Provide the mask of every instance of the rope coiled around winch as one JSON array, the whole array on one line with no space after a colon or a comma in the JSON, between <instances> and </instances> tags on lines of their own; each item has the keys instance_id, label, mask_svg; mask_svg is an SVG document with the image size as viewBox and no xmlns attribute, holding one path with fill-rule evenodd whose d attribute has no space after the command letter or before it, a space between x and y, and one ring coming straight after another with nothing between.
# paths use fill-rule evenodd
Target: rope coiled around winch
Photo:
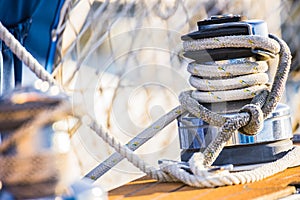
<instances>
[{"instance_id":1,"label":"rope coiled around winch","mask_svg":"<svg viewBox=\"0 0 300 200\"><path fill-rule=\"evenodd\" d=\"M56 84L56 81L44 68L24 47L19 43L17 39L15 39L13 35L3 26L1 22L0 23L0 38L15 55L40 79L48 82L51 84Z\"/></svg>"},{"instance_id":2,"label":"rope coiled around winch","mask_svg":"<svg viewBox=\"0 0 300 200\"><path fill-rule=\"evenodd\" d=\"M290 52L285 42L275 36L271 35L268 39L258 36L231 36L219 38L211 38L208 40L198 41L194 43L185 43L184 47L186 51L198 49L224 48L225 47L234 47L238 48L242 47L266 49L275 54L279 53L279 63L275 78L270 92L267 86L264 87L265 79L252 83L264 86L252 90L255 94L250 97L254 97L250 105L245 106L233 117L225 117L211 111L200 104L197 91L188 91L182 92L179 98L181 105L164 115L158 120L135 138L132 140L139 141L133 147L130 142L125 146L121 145L118 141L105 131L93 120L87 122L89 127L93 130L106 142L110 145L122 156L117 159L125 157L135 166L150 176L160 181L181 181L191 186L200 187L212 187L226 185L240 184L253 182L272 175L296 164L299 159L300 150L297 146L280 159L274 162L266 164L253 170L235 173L231 173L227 170L212 170L211 165L220 153L226 143L235 131L239 130L251 135L261 129L263 121L272 111L276 106L282 95L290 66L291 60ZM203 153L195 153L192 157L189 162L191 174L183 169L186 165L173 161L163 161L160 165L160 170L150 166L132 152L141 145L179 116L188 112L212 125L222 127L220 132L216 138ZM29 55L25 58L21 56L27 51L23 48L13 52L20 55L19 58L29 64L32 63L31 67L38 75L42 79L47 81L54 82L47 72L39 69L35 70L40 67L29 60L33 60ZM266 71L266 65L262 63L257 62L245 63L234 63L237 65L241 64L252 68L253 73L262 73ZM90 175L95 174L99 171L109 169L118 162L108 159L104 168L96 168ZM189 65L189 71L195 75L199 75L197 69L203 68L194 62ZM0 25L0 38L11 48L17 45L7 43L7 35L3 34L4 27ZM232 71L232 74L224 73L219 73L223 76L232 75L234 76L242 74L234 74L236 68L231 69L233 65L228 66L222 66ZM8 39L8 42L17 43L17 41ZM236 86L230 86L229 89L236 89ZM242 72L243 75L247 74Z\"/></svg>"},{"instance_id":3,"label":"rope coiled around winch","mask_svg":"<svg viewBox=\"0 0 300 200\"><path fill-rule=\"evenodd\" d=\"M266 61L252 61L248 58L243 58L229 61L192 62L188 66L188 70L191 74L190 80L190 84L198 90L192 91L192 97L203 103L209 103L230 101L248 99L252 98L261 91L267 89L268 76L265 72L269 69ZM278 54L280 47L278 43L274 40L269 38L255 35L249 35L245 36L227 36L202 39L183 41L184 52L193 52L201 50L224 48L250 48L263 50L275 55Z\"/></svg>"},{"instance_id":4,"label":"rope coiled around winch","mask_svg":"<svg viewBox=\"0 0 300 200\"><path fill-rule=\"evenodd\" d=\"M296 147L289 151L286 155L274 162L266 164L253 170L246 171L235 173L231 173L227 170L223 170L211 171L211 165L218 156L226 143L230 138L234 132L238 130L249 135L257 133L262 127L263 123L263 119L267 117L277 105L283 92L291 62L291 57L289 49L285 42L275 36L271 35L269 40L276 49L275 54L279 53L279 65L270 91L266 88L256 92L250 104L245 106L233 117L225 117L211 111L200 104L198 99L193 96L194 91L190 91L182 92L179 98L181 105L172 111L176 110L181 114L188 112L214 126L221 126L221 131L213 142L206 148L204 152L195 153L189 161L189 164L192 174L182 169L187 165L183 165L179 162L171 161L163 161L160 165L160 170L156 170L152 167L150 167L129 149L130 146L123 146L119 143L110 135L102 130L97 123L93 122L89 125L91 129L95 131L102 139L108 143L119 153L140 169L150 176L160 181L181 181L191 186L200 187L211 187L238 184L242 184L257 181L284 170L287 168L295 165L299 159L300 148ZM148 134L153 136L156 131L157 127L148 127ZM170 121L168 112L167 115L162 116L158 121L165 120ZM244 36L234 36L240 41L250 38ZM224 47L224 42L219 46L214 45L215 48ZM257 35L258 41L262 39Z\"/></svg>"}]
</instances>

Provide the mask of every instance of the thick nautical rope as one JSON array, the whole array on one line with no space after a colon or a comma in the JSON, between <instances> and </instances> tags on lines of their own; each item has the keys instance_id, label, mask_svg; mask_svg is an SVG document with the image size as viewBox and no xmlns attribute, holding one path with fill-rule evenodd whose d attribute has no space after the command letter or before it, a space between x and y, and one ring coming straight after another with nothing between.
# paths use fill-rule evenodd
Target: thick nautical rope
<instances>
[{"instance_id":1,"label":"thick nautical rope","mask_svg":"<svg viewBox=\"0 0 300 200\"><path fill-rule=\"evenodd\" d=\"M13 35L3 26L1 22L0 23L0 38L13 53L39 78L42 80L49 82L51 84L56 84L56 80L50 75L38 61L23 47L17 39L15 39Z\"/></svg>"},{"instance_id":2,"label":"thick nautical rope","mask_svg":"<svg viewBox=\"0 0 300 200\"><path fill-rule=\"evenodd\" d=\"M233 61L201 62L193 62L188 65L188 70L191 74L190 80L190 84L198 90L192 92L192 97L196 99L200 102L207 103L230 101L247 99L252 98L261 91L267 89L266 83L268 82L268 76L265 72L269 69L266 61L252 61L248 58ZM280 47L278 43L274 40L269 38L255 35L249 35L245 36L227 36L185 41L183 42L184 52L192 52L200 50L223 48L249 48L262 49L273 54L278 54Z\"/></svg>"},{"instance_id":3,"label":"thick nautical rope","mask_svg":"<svg viewBox=\"0 0 300 200\"><path fill-rule=\"evenodd\" d=\"M252 99L252 104L244 106L236 116L232 117L224 117L209 110L200 104L198 100L193 94L196 91L188 91L181 93L179 100L182 105L177 107L162 117L126 145L122 146L118 141L105 131L92 119L88 125L93 130L105 141L115 149L119 153L114 155L118 160L111 160L111 157L105 161L107 165L103 168L101 166L94 171L97 175L97 171L103 172L112 167L125 157L135 166L150 176L160 181L180 181L192 186L201 187L212 187L225 185L240 184L256 181L282 171L288 167L294 166L299 159L300 151L298 147L295 147L283 157L275 162L266 164L253 170L235 173L231 173L227 170L211 170L211 165L217 157L233 133L238 130L251 135L256 133L262 128L263 120L276 106L282 95L287 78L291 60L290 52L285 42L275 36L269 35L274 41L258 37L248 38L248 42L245 42L245 36L234 36L236 40L226 38L216 38L223 41L217 45L212 40L202 44L204 49L226 47L227 42L230 43L230 47L244 47L253 48L260 47L263 49L270 48L276 50L271 52L277 54L278 43L280 47L279 56L280 60L274 81L270 93L266 88L261 90L257 90L257 95ZM195 153L190 160L189 164L192 174L184 170L187 165L174 161L163 161L160 165L160 170L150 166L132 152L139 147L172 121L179 116L188 112L212 125L221 126L221 131L216 138L203 153ZM40 65L35 63L35 59L31 56L27 55L26 49L15 44L17 41L13 40L5 28L1 24L0 29L0 37L13 51L13 52L35 72L40 79L54 83L53 78L44 70L42 70ZM188 44L186 50L192 50L198 44L192 44L189 48ZM142 134L150 137L140 137ZM259 65L260 69L265 67ZM93 171L90 174L92 177ZM195 48L201 49L202 47Z\"/></svg>"},{"instance_id":4,"label":"thick nautical rope","mask_svg":"<svg viewBox=\"0 0 300 200\"><path fill-rule=\"evenodd\" d=\"M210 167L234 132L238 130L251 135L255 134L262 128L263 120L276 106L282 95L290 66L291 58L289 49L285 43L274 35L269 36L275 40L268 40L275 44L274 41L280 46L274 53L278 50L280 59L276 75L270 92L266 89L258 92L251 102L252 104L244 106L236 116L229 118L224 117L207 109L199 103L198 99L193 98L192 94L194 91L182 92L179 98L181 106L175 108L182 113L189 112L195 116L202 119L212 125L218 126L222 127L221 131L216 138L203 153L195 153L190 160L189 164L192 174L183 169L187 166L175 161L165 161L160 164L160 170L155 170L142 161L136 154L135 156L129 146L123 146L109 134L104 132L96 123L91 123L90 128L94 130L102 139L108 143L122 156L126 158L136 166L150 176L160 181L181 181L191 186L200 187L212 187L225 185L242 184L257 181L284 170L288 167L294 166L299 157L299 148L295 147L282 158L274 162L266 164L253 170L235 173L231 173L227 170L210 171ZM166 117L171 113L166 114L157 121L170 121L170 117ZM89 173L89 175L98 172L106 168L100 165L96 170ZM117 162L111 163L108 158L105 162L110 167L114 166ZM145 130L151 130L151 136L157 131L151 126ZM239 40L243 40L243 36L238 36Z\"/></svg>"}]
</instances>

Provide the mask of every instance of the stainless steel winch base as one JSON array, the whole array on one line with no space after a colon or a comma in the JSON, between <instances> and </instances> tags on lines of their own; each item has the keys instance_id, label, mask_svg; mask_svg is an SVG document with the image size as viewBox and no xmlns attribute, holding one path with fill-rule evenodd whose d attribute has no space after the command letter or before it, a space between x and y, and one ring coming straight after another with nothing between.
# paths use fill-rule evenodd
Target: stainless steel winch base
<instances>
[{"instance_id":1,"label":"stainless steel winch base","mask_svg":"<svg viewBox=\"0 0 300 200\"><path fill-rule=\"evenodd\" d=\"M281 140L288 139L293 137L292 130L290 111L288 106L284 104L278 104L276 109L264 122L264 126L262 131L257 134L253 136L249 136L236 132L228 142L226 146L242 145L253 144L276 141ZM212 126L200 119L192 116L183 116L178 119L178 123L181 149L195 149L206 148L210 142L214 140L221 128L219 127ZM235 114L222 114L229 117Z\"/></svg>"},{"instance_id":2,"label":"stainless steel winch base","mask_svg":"<svg viewBox=\"0 0 300 200\"><path fill-rule=\"evenodd\" d=\"M290 139L293 137L291 121L290 110L288 106L280 103L275 110L264 122L264 129L256 135L252 136L247 136L238 132L234 133L232 137L228 142L222 152L219 156L215 164L228 164L228 163L240 165L273 161L280 157L287 151L291 149L293 145ZM180 144L182 151L181 156L183 161L187 161L194 152L203 151L215 138L220 130L220 127L211 126L202 120L192 116L183 116L178 119L178 123L180 140ZM233 116L232 112L221 115L229 116Z\"/></svg>"},{"instance_id":3,"label":"stainless steel winch base","mask_svg":"<svg viewBox=\"0 0 300 200\"><path fill-rule=\"evenodd\" d=\"M285 139L287 140L282 140L273 142L254 144L248 145L244 145L228 146L223 149L216 160L212 165L222 165L226 164L241 165L248 165L262 163L275 161L283 156L290 150L293 148L293 142L289 139ZM193 149L195 150L183 150L181 153L181 160L187 162L194 153L199 151L203 152L205 149L197 149L199 150Z\"/></svg>"}]
</instances>

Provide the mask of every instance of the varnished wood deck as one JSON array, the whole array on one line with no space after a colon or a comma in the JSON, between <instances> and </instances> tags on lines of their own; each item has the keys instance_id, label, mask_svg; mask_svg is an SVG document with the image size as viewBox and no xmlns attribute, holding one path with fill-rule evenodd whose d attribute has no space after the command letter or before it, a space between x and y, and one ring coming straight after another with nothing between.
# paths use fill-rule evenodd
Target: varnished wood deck
<instances>
[{"instance_id":1,"label":"varnished wood deck","mask_svg":"<svg viewBox=\"0 0 300 200\"><path fill-rule=\"evenodd\" d=\"M149 199L161 200L166 199L203 199L207 200L211 199L218 200L226 200L239 199L243 200L250 199L258 199L260 200L265 199L267 200L276 199L287 196L296 192L296 188L293 184L300 184L300 167L290 168L290 169L258 182L248 184L231 186L221 187L209 189L201 189L190 187L180 183L159 183L146 177L139 179L109 192L109 200L115 200L124 199L129 200L140 199L144 200Z\"/></svg>"}]
</instances>

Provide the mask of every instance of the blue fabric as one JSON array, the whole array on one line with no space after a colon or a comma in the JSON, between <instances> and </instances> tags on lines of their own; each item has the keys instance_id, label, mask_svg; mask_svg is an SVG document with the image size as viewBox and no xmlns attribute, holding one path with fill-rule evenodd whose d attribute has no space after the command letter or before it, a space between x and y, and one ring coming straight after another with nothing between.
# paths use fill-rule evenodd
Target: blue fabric
<instances>
[{"instance_id":1,"label":"blue fabric","mask_svg":"<svg viewBox=\"0 0 300 200\"><path fill-rule=\"evenodd\" d=\"M8 28L10 32L14 35L37 60L44 66L48 65L49 71L51 71L53 63L55 47L56 43L53 43L51 39L51 30L57 26L60 10L63 4L64 0L0 0L0 10L1 8L0 17L1 23ZM0 95L5 91L12 89L16 85L21 84L22 78L22 63L17 57L12 55L7 48L4 43L0 42L1 50L1 54L2 62L0 62Z\"/></svg>"},{"instance_id":2,"label":"blue fabric","mask_svg":"<svg viewBox=\"0 0 300 200\"><path fill-rule=\"evenodd\" d=\"M27 20L31 17L38 7L43 1L44 0L1 0L0 3L0 8L1 10L0 15L0 19L3 25L7 27L14 27L20 23L21 23Z\"/></svg>"},{"instance_id":3,"label":"blue fabric","mask_svg":"<svg viewBox=\"0 0 300 200\"><path fill-rule=\"evenodd\" d=\"M53 69L55 55L57 42L52 40L51 39L50 47L48 49L48 55L46 61L45 67L48 72L51 73ZM56 14L52 24L51 30L53 30L57 28L59 21L59 12L61 9L64 3L64 0L60 0L59 5L58 4Z\"/></svg>"},{"instance_id":4,"label":"blue fabric","mask_svg":"<svg viewBox=\"0 0 300 200\"><path fill-rule=\"evenodd\" d=\"M58 24L55 20L57 15L59 17L61 7L64 1L65 0L40 0L41 2L38 7L36 11L32 14L32 23L26 39L24 44L27 50L44 66L46 66L47 58L48 62L52 62L48 57L50 52L50 47L52 42L51 37L51 31L54 26L55 28L55 23Z\"/></svg>"}]
</instances>

